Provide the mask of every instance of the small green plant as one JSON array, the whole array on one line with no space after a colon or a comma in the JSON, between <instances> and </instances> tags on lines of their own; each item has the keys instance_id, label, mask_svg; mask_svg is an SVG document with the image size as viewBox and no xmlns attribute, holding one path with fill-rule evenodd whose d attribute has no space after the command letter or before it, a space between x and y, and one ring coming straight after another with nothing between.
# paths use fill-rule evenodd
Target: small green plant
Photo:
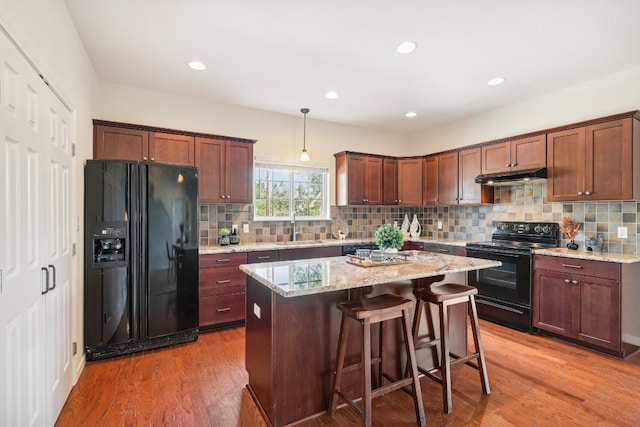
<instances>
[{"instance_id":1,"label":"small green plant","mask_svg":"<svg viewBox=\"0 0 640 427\"><path fill-rule=\"evenodd\" d=\"M389 248L401 249L403 245L404 239L403 233L399 227L393 225L388 223L381 226L376 230L375 235L375 242L382 251Z\"/></svg>"},{"instance_id":2,"label":"small green plant","mask_svg":"<svg viewBox=\"0 0 640 427\"><path fill-rule=\"evenodd\" d=\"M219 231L219 235L223 237L230 235L231 231L227 228L221 228Z\"/></svg>"}]
</instances>

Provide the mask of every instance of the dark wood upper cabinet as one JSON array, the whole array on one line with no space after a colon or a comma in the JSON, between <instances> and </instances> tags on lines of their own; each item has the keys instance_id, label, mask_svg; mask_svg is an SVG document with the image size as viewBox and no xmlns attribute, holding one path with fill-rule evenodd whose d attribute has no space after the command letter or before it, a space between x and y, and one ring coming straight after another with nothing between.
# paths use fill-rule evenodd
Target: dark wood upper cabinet
<instances>
[{"instance_id":1,"label":"dark wood upper cabinet","mask_svg":"<svg viewBox=\"0 0 640 427\"><path fill-rule=\"evenodd\" d=\"M426 157L423 161L423 203L426 205L436 205L439 201L439 180L438 176L439 166L439 156L435 155Z\"/></svg>"},{"instance_id":2,"label":"dark wood upper cabinet","mask_svg":"<svg viewBox=\"0 0 640 427\"><path fill-rule=\"evenodd\" d=\"M439 204L448 205L457 204L459 199L458 190L458 174L459 172L458 151L439 155L438 164L438 194Z\"/></svg>"},{"instance_id":3,"label":"dark wood upper cabinet","mask_svg":"<svg viewBox=\"0 0 640 427\"><path fill-rule=\"evenodd\" d=\"M149 137L149 160L155 162L191 166L195 166L195 145L193 136L167 133L154 132L150 132Z\"/></svg>"},{"instance_id":4,"label":"dark wood upper cabinet","mask_svg":"<svg viewBox=\"0 0 640 427\"><path fill-rule=\"evenodd\" d=\"M459 163L458 172L458 204L465 204L493 203L494 199L494 187L486 186L475 183L475 177L479 175L481 170L481 157L482 151L479 146L471 149L461 150L458 153L458 159Z\"/></svg>"},{"instance_id":5,"label":"dark wood upper cabinet","mask_svg":"<svg viewBox=\"0 0 640 427\"><path fill-rule=\"evenodd\" d=\"M383 158L383 205L398 205L398 160L394 158Z\"/></svg>"},{"instance_id":6,"label":"dark wood upper cabinet","mask_svg":"<svg viewBox=\"0 0 640 427\"><path fill-rule=\"evenodd\" d=\"M128 160L192 166L198 167L199 183L199 203L251 203L253 187L253 140L153 127L141 125L94 120L94 159Z\"/></svg>"},{"instance_id":7,"label":"dark wood upper cabinet","mask_svg":"<svg viewBox=\"0 0 640 427\"><path fill-rule=\"evenodd\" d=\"M490 143L482 146L482 162L481 173L484 174L506 172L512 172L530 169L544 168L546 165L546 135L543 134L535 136L498 143Z\"/></svg>"},{"instance_id":8,"label":"dark wood upper cabinet","mask_svg":"<svg viewBox=\"0 0 640 427\"><path fill-rule=\"evenodd\" d=\"M144 161L148 160L149 150L149 132L140 130L100 125L94 126L94 159L132 160L133 161Z\"/></svg>"},{"instance_id":9,"label":"dark wood upper cabinet","mask_svg":"<svg viewBox=\"0 0 640 427\"><path fill-rule=\"evenodd\" d=\"M251 203L252 199L253 155L253 144L223 140L214 138L196 137L195 141L196 151L196 164L199 174L199 201L203 203Z\"/></svg>"},{"instance_id":10,"label":"dark wood upper cabinet","mask_svg":"<svg viewBox=\"0 0 640 427\"><path fill-rule=\"evenodd\" d=\"M402 158L398 159L398 180L397 184L398 200L398 205L409 206L418 206L423 204L423 157L417 158Z\"/></svg>"},{"instance_id":11,"label":"dark wood upper cabinet","mask_svg":"<svg viewBox=\"0 0 640 427\"><path fill-rule=\"evenodd\" d=\"M362 155L358 153L343 152L334 155L336 158L336 203L341 206L348 205L383 205L383 157L379 156Z\"/></svg>"},{"instance_id":12,"label":"dark wood upper cabinet","mask_svg":"<svg viewBox=\"0 0 640 427\"><path fill-rule=\"evenodd\" d=\"M192 136L148 131L123 127L96 125L94 129L94 159L102 159L144 161L190 166L194 166L195 162L194 138Z\"/></svg>"},{"instance_id":13,"label":"dark wood upper cabinet","mask_svg":"<svg viewBox=\"0 0 640 427\"><path fill-rule=\"evenodd\" d=\"M547 201L627 200L636 199L640 196L640 175L638 165L640 165L640 134L638 121L633 118L626 118L547 134L548 147L547 156L548 177L547 182Z\"/></svg>"}]
</instances>

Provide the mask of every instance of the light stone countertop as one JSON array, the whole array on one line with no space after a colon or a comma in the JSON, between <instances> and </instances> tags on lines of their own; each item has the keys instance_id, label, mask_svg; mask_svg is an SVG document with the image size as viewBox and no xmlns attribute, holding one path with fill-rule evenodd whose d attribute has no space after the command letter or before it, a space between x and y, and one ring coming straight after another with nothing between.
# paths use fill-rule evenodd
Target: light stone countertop
<instances>
[{"instance_id":1,"label":"light stone countertop","mask_svg":"<svg viewBox=\"0 0 640 427\"><path fill-rule=\"evenodd\" d=\"M572 258L579 259L619 263L633 263L640 262L640 257L636 255L603 252L599 253L590 252L582 250L570 250L566 248L551 248L547 249L534 249L534 254L541 255Z\"/></svg>"},{"instance_id":2,"label":"light stone countertop","mask_svg":"<svg viewBox=\"0 0 640 427\"><path fill-rule=\"evenodd\" d=\"M348 239L344 240L334 239L327 239L325 240L309 240L292 242L292 241L272 243L259 243L243 244L223 246L216 245L204 246L199 246L199 254L203 255L212 254L237 253L261 251L296 249L313 247L336 246L351 245L368 243L372 243L374 239ZM426 238L411 239L409 241L425 243L437 243L464 247L467 242L463 240L434 239Z\"/></svg>"},{"instance_id":3,"label":"light stone countertop","mask_svg":"<svg viewBox=\"0 0 640 427\"><path fill-rule=\"evenodd\" d=\"M244 264L240 266L241 270L275 292L285 297L294 297L369 286L380 284L414 279L500 266L501 262L419 251L407 251L401 253L409 255L408 263L370 267L361 267L347 262L348 257L335 257L253 264Z\"/></svg>"}]
</instances>

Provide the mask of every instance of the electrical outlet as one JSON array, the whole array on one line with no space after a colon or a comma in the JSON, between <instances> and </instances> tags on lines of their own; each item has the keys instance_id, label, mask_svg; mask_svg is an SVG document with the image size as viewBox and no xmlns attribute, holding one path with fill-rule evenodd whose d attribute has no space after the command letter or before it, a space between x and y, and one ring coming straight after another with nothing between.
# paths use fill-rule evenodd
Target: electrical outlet
<instances>
[{"instance_id":1,"label":"electrical outlet","mask_svg":"<svg viewBox=\"0 0 640 427\"><path fill-rule=\"evenodd\" d=\"M437 221L437 229L439 230L443 230L443 222L441 221Z\"/></svg>"},{"instance_id":2,"label":"electrical outlet","mask_svg":"<svg viewBox=\"0 0 640 427\"><path fill-rule=\"evenodd\" d=\"M618 227L618 238L627 238L628 234L628 231L627 227Z\"/></svg>"},{"instance_id":3,"label":"electrical outlet","mask_svg":"<svg viewBox=\"0 0 640 427\"><path fill-rule=\"evenodd\" d=\"M243 226L243 232L245 233L249 233L249 225L248 223L244 223Z\"/></svg>"}]
</instances>

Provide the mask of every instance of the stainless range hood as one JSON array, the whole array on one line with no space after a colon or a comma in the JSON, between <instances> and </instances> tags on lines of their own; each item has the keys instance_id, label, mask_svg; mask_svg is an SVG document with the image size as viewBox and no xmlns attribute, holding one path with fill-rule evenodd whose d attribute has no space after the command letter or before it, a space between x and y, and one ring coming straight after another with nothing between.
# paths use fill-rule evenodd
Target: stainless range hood
<instances>
[{"instance_id":1,"label":"stainless range hood","mask_svg":"<svg viewBox=\"0 0 640 427\"><path fill-rule=\"evenodd\" d=\"M506 172L480 175L475 178L475 182L480 184L496 186L503 186L520 184L538 181L546 179L547 175L547 168L538 168L536 169L523 170L514 172Z\"/></svg>"}]
</instances>

